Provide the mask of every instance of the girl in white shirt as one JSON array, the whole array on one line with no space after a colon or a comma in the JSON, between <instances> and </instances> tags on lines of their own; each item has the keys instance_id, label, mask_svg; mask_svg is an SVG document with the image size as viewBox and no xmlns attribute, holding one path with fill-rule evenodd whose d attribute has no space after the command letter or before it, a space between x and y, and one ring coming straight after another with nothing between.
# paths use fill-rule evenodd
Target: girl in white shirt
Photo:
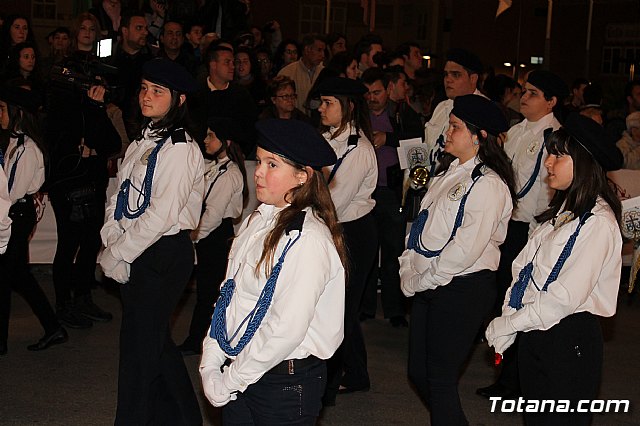
<instances>
[{"instance_id":1,"label":"girl in white shirt","mask_svg":"<svg viewBox=\"0 0 640 426\"><path fill-rule=\"evenodd\" d=\"M120 283L123 309L121 330L116 425L153 424L200 425L202 421L199 406L184 362L171 337L170 320L192 272L194 256L190 234L197 226L201 211L204 188L204 161L199 147L182 126L186 116L186 95L197 90L197 83L183 67L167 59L158 58L145 62L138 101L145 119L142 134L129 145L117 177L120 189L109 202L101 235L105 248L99 261L105 274Z\"/></svg>"},{"instance_id":2,"label":"girl in white shirt","mask_svg":"<svg viewBox=\"0 0 640 426\"><path fill-rule=\"evenodd\" d=\"M500 355L513 344L519 332L518 363L522 394L525 400L571 400L571 408L567 407L568 413L525 413L527 425L590 425L590 413L577 413L577 401L597 398L602 369L603 343L598 316L609 317L615 314L621 269L621 235L619 227L622 206L607 181L606 172L622 166L622 154L607 137L603 127L586 117L574 113L568 117L562 128L552 133L545 145L549 155L544 164L547 169L549 186L556 191L548 209L536 218L542 223L532 234L513 264L513 282L505 297L501 316L492 321L486 331L488 343Z\"/></svg>"},{"instance_id":3,"label":"girl in white shirt","mask_svg":"<svg viewBox=\"0 0 640 426\"><path fill-rule=\"evenodd\" d=\"M215 159L205 166L205 189L202 213L198 227L191 236L195 244L198 262L195 273L197 288L197 300L192 317L188 336L179 348L184 356L202 353L202 343L210 324L213 311L213 302L218 298L220 285L224 277L229 251L234 234L233 220L240 216L243 209L244 201L247 197L246 174L243 155L240 146L234 142L234 128L231 120L222 118L210 118L204 144L205 152Z\"/></svg>"},{"instance_id":4,"label":"girl in white shirt","mask_svg":"<svg viewBox=\"0 0 640 426\"><path fill-rule=\"evenodd\" d=\"M7 177L7 186L11 207L8 214L12 221L11 234L6 253L0 257L0 355L7 353L7 342L11 297L11 290L18 292L25 298L44 329L45 335L37 343L27 346L29 350L37 351L46 349L52 345L66 342L68 338L67 333L58 321L46 296L29 269L29 238L37 221L37 217L34 197L44 182L45 174L43 147L37 116L37 112L40 102L37 94L21 87L7 87L0 89L0 124L3 129L10 131L10 140L0 165Z\"/></svg>"},{"instance_id":5,"label":"girl in white shirt","mask_svg":"<svg viewBox=\"0 0 640 426\"><path fill-rule=\"evenodd\" d=\"M496 272L500 258L499 246L504 240L512 208L516 204L513 171L506 155L496 140L497 135L509 129L506 120L496 105L486 98L475 95L456 96L446 132L445 154L421 204L422 210L414 222L407 243L407 249L400 258L401 288L407 297L414 296L410 324L409 376L429 408L432 425L461 425L468 424L461 406L457 387L460 374L472 347L475 335L494 303L496 292Z\"/></svg>"},{"instance_id":6,"label":"girl in white shirt","mask_svg":"<svg viewBox=\"0 0 640 426\"><path fill-rule=\"evenodd\" d=\"M346 248L321 168L334 163L336 158L331 148L317 133L314 128L300 121L275 119L258 122L256 126L260 134L257 151L257 167L254 175L257 199L263 203L243 224L231 248L225 282L215 308L210 335L204 341L200 369L205 395L214 406L223 406L223 424L287 424L314 425L321 408L321 399L326 382L326 360L335 352L343 338Z\"/></svg>"},{"instance_id":7,"label":"girl in white shirt","mask_svg":"<svg viewBox=\"0 0 640 426\"><path fill-rule=\"evenodd\" d=\"M343 344L329 364L329 381L325 398L325 405L335 405L336 394L369 390L370 382L367 367L367 354L359 319L360 308L367 279L376 258L378 244L377 229L372 212L375 202L371 196L377 184L377 162L371 136L371 128L367 106L363 96L368 90L361 82L347 78L333 77L322 82L317 89L322 101L318 110L321 116L323 135L336 153L337 161L335 165L326 168L331 196L342 226L349 254L350 262L345 311L345 338Z\"/></svg>"}]
</instances>

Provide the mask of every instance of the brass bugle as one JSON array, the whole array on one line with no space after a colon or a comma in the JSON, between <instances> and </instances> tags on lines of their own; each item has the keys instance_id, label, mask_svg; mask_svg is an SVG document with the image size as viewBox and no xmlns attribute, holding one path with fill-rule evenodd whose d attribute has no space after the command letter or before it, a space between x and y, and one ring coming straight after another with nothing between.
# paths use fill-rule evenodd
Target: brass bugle
<instances>
[{"instance_id":1,"label":"brass bugle","mask_svg":"<svg viewBox=\"0 0 640 426\"><path fill-rule=\"evenodd\" d=\"M429 180L429 171L427 167L422 165L418 165L414 167L410 170L409 177L413 184L419 187L425 187Z\"/></svg>"}]
</instances>

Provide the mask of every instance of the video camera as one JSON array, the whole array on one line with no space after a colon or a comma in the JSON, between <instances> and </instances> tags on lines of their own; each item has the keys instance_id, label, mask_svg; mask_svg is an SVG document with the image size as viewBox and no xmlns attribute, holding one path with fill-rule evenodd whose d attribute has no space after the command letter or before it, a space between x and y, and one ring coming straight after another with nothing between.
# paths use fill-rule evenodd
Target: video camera
<instances>
[{"instance_id":1,"label":"video camera","mask_svg":"<svg viewBox=\"0 0 640 426\"><path fill-rule=\"evenodd\" d=\"M61 88L77 92L84 93L93 86L99 85L105 87L106 91L105 96L111 96L120 86L110 84L110 80L115 80L118 74L118 68L102 63L97 60L79 61L71 59L60 64L56 64L51 67L50 78L51 83Z\"/></svg>"}]
</instances>

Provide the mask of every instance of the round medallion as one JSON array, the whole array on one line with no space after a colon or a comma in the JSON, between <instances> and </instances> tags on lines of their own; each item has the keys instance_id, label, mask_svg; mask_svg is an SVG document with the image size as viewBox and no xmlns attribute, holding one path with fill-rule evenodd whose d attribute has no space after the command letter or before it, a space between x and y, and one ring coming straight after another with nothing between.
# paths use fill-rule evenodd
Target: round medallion
<instances>
[{"instance_id":1,"label":"round medallion","mask_svg":"<svg viewBox=\"0 0 640 426\"><path fill-rule=\"evenodd\" d=\"M141 163L145 165L149 164L148 163L148 159L154 148L149 148L143 155L141 158Z\"/></svg>"},{"instance_id":2,"label":"round medallion","mask_svg":"<svg viewBox=\"0 0 640 426\"><path fill-rule=\"evenodd\" d=\"M537 154L538 150L538 141L532 141L527 148L527 154L531 156Z\"/></svg>"},{"instance_id":3,"label":"round medallion","mask_svg":"<svg viewBox=\"0 0 640 426\"><path fill-rule=\"evenodd\" d=\"M573 212L569 211L565 211L561 213L554 219L554 229L556 230L563 226L565 224L570 222L574 219L574 215Z\"/></svg>"},{"instance_id":4,"label":"round medallion","mask_svg":"<svg viewBox=\"0 0 640 426\"><path fill-rule=\"evenodd\" d=\"M463 184L462 182L455 185L449 190L448 195L448 199L451 201L457 201L461 199L464 195L466 191L466 187L464 183Z\"/></svg>"}]
</instances>

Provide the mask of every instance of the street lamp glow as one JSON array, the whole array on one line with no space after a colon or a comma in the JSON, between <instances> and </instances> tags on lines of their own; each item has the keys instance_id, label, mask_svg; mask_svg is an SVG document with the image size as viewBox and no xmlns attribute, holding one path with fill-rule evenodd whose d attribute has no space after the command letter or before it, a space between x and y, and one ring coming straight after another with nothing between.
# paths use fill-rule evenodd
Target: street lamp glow
<instances>
[{"instance_id":1,"label":"street lamp glow","mask_svg":"<svg viewBox=\"0 0 640 426\"><path fill-rule=\"evenodd\" d=\"M520 66L520 68L525 68L526 66L526 65L522 63L518 66Z\"/></svg>"}]
</instances>

